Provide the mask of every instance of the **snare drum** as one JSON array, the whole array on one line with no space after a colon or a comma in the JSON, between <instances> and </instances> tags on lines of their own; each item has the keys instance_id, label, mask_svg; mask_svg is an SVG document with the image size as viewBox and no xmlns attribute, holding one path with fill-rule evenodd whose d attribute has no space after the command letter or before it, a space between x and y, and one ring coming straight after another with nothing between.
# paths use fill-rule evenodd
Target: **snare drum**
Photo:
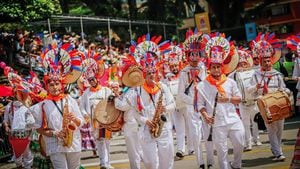
<instances>
[{"instance_id":1,"label":"snare drum","mask_svg":"<svg viewBox=\"0 0 300 169\"><path fill-rule=\"evenodd\" d=\"M236 75L235 79L237 82L238 87L241 92L242 96L242 103L246 105L253 105L255 102L253 96L253 95L246 91L246 88L249 86L250 82L251 79L255 71L256 70L250 69L252 70L238 71L237 70Z\"/></svg>"},{"instance_id":2,"label":"snare drum","mask_svg":"<svg viewBox=\"0 0 300 169\"><path fill-rule=\"evenodd\" d=\"M261 97L259 97L257 101L258 107L263 118L265 122L269 124L275 121L281 120L289 117L292 116L292 107L291 102L289 97L285 92L281 91L275 91L277 92L269 93Z\"/></svg>"},{"instance_id":3,"label":"snare drum","mask_svg":"<svg viewBox=\"0 0 300 169\"><path fill-rule=\"evenodd\" d=\"M121 130L124 123L124 112L121 111L115 108L114 100L112 99L104 99L106 100L101 100L96 106L95 110L94 117L100 125L110 131L115 132L119 131Z\"/></svg>"}]
</instances>

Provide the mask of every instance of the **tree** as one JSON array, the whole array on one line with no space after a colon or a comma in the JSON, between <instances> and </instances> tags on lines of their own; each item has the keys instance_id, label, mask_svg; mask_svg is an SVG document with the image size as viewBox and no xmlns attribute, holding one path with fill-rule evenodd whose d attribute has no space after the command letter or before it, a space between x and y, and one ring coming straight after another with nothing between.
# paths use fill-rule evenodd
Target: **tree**
<instances>
[{"instance_id":1,"label":"tree","mask_svg":"<svg viewBox=\"0 0 300 169\"><path fill-rule=\"evenodd\" d=\"M5 1L1 1L0 4L0 21L1 23L10 22L16 22L27 23L31 21L41 20L49 17L53 14L61 14L61 10L60 5L58 0L22 0L18 1L14 0L7 0Z\"/></svg>"}]
</instances>

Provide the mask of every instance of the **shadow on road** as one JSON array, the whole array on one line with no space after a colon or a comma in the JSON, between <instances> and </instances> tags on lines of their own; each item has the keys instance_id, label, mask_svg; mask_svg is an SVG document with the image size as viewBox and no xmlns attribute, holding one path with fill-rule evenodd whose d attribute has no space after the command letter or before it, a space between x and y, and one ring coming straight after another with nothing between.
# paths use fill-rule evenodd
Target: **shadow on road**
<instances>
[{"instance_id":1,"label":"shadow on road","mask_svg":"<svg viewBox=\"0 0 300 169\"><path fill-rule=\"evenodd\" d=\"M273 157L271 156L268 157L260 158L250 159L242 160L242 166L245 167L252 167L265 165L273 163L277 163L273 161L272 160Z\"/></svg>"}]
</instances>

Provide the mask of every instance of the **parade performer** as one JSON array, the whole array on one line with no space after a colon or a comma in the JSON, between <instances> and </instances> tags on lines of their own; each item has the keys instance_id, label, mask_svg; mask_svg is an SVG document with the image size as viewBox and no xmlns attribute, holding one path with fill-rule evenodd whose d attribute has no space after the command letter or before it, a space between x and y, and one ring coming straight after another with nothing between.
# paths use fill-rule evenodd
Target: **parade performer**
<instances>
[{"instance_id":1,"label":"parade performer","mask_svg":"<svg viewBox=\"0 0 300 169\"><path fill-rule=\"evenodd\" d=\"M100 167L104 169L109 168L113 168L110 163L110 140L112 136L112 132L101 126L95 118L96 110L96 106L104 101L107 101L113 93L111 89L107 87L101 85L99 79L103 76L104 72L104 64L102 60L100 55L96 54L95 55L91 54L90 57L86 58L83 62L84 67L83 72L83 76L89 83L90 87L86 89L80 99L80 108L83 113L89 116L92 126L93 134L96 141L98 153L100 160Z\"/></svg>"},{"instance_id":2,"label":"parade performer","mask_svg":"<svg viewBox=\"0 0 300 169\"><path fill-rule=\"evenodd\" d=\"M242 99L240 104L239 105L239 109L241 117L242 120L244 125L245 131L245 146L244 151L248 151L252 150L252 144L257 145L261 145L261 142L259 140L259 135L258 126L256 122L254 122L254 116L257 114L258 110L257 105L252 95L249 95L246 89L249 85L251 79L254 73L254 69L252 69L253 61L249 50L242 48L238 50L239 60L239 62L237 67L235 71L233 72L228 76L236 81L239 89L242 95ZM252 123L252 135L251 133L251 129L250 127ZM253 144L252 142L253 139Z\"/></svg>"},{"instance_id":3,"label":"parade performer","mask_svg":"<svg viewBox=\"0 0 300 169\"><path fill-rule=\"evenodd\" d=\"M239 104L241 100L241 95L234 80L227 78L225 74L232 72L236 66L238 61L238 57L237 52L234 46L230 44L223 34L216 33L206 44L205 51L208 58L208 69L210 73L203 82L199 84L198 89L199 96L200 96L198 109L207 124L211 125L209 135L204 139L210 139L211 138L216 148L219 162L219 168L224 169L229 168L228 158L227 160L228 151L227 136L231 140L233 147L234 160L230 164L231 168L241 168L242 162L242 157L244 142L244 128L241 120L236 112L235 105Z\"/></svg>"},{"instance_id":4,"label":"parade performer","mask_svg":"<svg viewBox=\"0 0 300 169\"><path fill-rule=\"evenodd\" d=\"M274 33L268 34L270 33L264 34L259 33L255 40L252 41L251 46L253 53L259 57L260 61L261 69L256 70L250 82L250 86L248 88L248 93L253 93L255 98L257 98L260 96L280 90L288 92L288 89L286 89L281 73L273 69L272 68L272 64L276 63L279 59L281 55L281 45L275 37ZM271 151L275 157L272 161L281 161L285 160L282 150L281 145L281 141L282 133L284 125L284 119L276 121L274 121L271 123L265 122L267 128L269 140L271 145Z\"/></svg>"},{"instance_id":5,"label":"parade performer","mask_svg":"<svg viewBox=\"0 0 300 169\"><path fill-rule=\"evenodd\" d=\"M73 49L73 46L68 43L62 45L50 44L41 57L45 73L44 80L48 94L45 100L31 107L30 110L35 117L37 130L42 138L40 144L42 150L45 150L46 155L50 156L53 168L58 169L76 169L80 167L81 137L79 127L83 124L84 120L79 109L77 102L70 96L64 94L64 85L74 83L79 77L81 73L81 59L77 50Z\"/></svg>"},{"instance_id":6,"label":"parade performer","mask_svg":"<svg viewBox=\"0 0 300 169\"><path fill-rule=\"evenodd\" d=\"M296 56L295 61L292 78L298 81L297 82L296 88L298 91L296 97L295 96L296 104L297 108L296 108L295 112L299 114L300 106L300 33L296 35L294 35L292 36L287 39L287 47L294 51L296 51Z\"/></svg>"},{"instance_id":7,"label":"parade performer","mask_svg":"<svg viewBox=\"0 0 300 169\"><path fill-rule=\"evenodd\" d=\"M160 36L155 36L151 38L149 34L148 34L138 38L137 43L131 40L130 52L137 62L142 64L143 70L143 75L145 78L145 82L142 86L134 88L131 93L131 96L127 103L132 107L138 111L136 117L141 126L140 125L141 144L143 152L143 160L145 168L150 169L172 169L174 162L173 154L174 154L172 131L172 127L170 115L175 109L175 102L173 97L166 85L155 81L157 78L157 70L156 66L158 62L158 58L169 46L168 40L158 44L162 37Z\"/></svg>"},{"instance_id":8,"label":"parade performer","mask_svg":"<svg viewBox=\"0 0 300 169\"><path fill-rule=\"evenodd\" d=\"M3 125L5 129L9 136L9 141L12 146L14 154L13 158L18 169L19 168L31 168L33 164L33 157L32 153L30 149L30 136L35 122L32 114L28 111L28 107L32 105L40 97L38 94L38 87L18 75L12 68L8 66L4 62L0 62L0 66L4 69L4 73L13 88L14 97L18 100L8 103L5 109L4 116Z\"/></svg>"},{"instance_id":9,"label":"parade performer","mask_svg":"<svg viewBox=\"0 0 300 169\"><path fill-rule=\"evenodd\" d=\"M169 71L166 75L166 78L162 82L166 84L173 95L176 102L176 107L175 111L171 115L173 118L173 124L175 127L176 134L177 148L176 156L179 158L183 158L184 157L185 149L185 136L187 136L187 145L191 153L193 150L193 146L189 135L188 128L188 119L187 121L188 116L184 106L178 97L178 93L179 75L180 71L182 68L181 60L182 60L184 56L184 52L182 48L182 46L178 46L172 45L171 46L170 52L165 53L164 55L164 59Z\"/></svg>"},{"instance_id":10,"label":"parade performer","mask_svg":"<svg viewBox=\"0 0 300 169\"><path fill-rule=\"evenodd\" d=\"M187 39L184 44L184 47L189 64L185 68L181 70L179 77L178 94L179 101L183 102L186 109L184 113L187 121L188 127L189 136L196 154L198 166L201 168L205 167L203 158L201 145L202 131L202 122L200 119L200 114L196 113L196 109L198 100L197 91L197 86L199 82L205 79L206 75L206 69L204 63L200 62L201 56L201 52L204 48L203 41L205 35L195 29L195 32L189 30L186 34ZM213 158L208 161L211 166L213 162ZM212 149L208 149L208 152L212 152Z\"/></svg>"},{"instance_id":11,"label":"parade performer","mask_svg":"<svg viewBox=\"0 0 300 169\"><path fill-rule=\"evenodd\" d=\"M138 123L135 116L137 112L136 113L136 109L127 104L127 102L130 98L134 87L137 87L143 85L145 80L144 79L142 70L140 65L135 61L133 57L129 56L127 60L123 59L122 74L122 82L125 86L124 85L123 91L120 96L115 99L115 107L120 110L124 112L124 122L123 129L128 156L131 169L141 169L141 161L143 157L141 145L140 140L140 136L138 132Z\"/></svg>"}]
</instances>

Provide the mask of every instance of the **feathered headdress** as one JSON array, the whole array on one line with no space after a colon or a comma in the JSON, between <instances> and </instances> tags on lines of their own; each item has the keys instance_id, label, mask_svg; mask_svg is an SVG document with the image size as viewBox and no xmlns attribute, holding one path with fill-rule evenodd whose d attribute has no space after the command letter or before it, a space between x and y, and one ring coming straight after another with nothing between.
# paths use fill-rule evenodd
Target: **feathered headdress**
<instances>
[{"instance_id":1,"label":"feathered headdress","mask_svg":"<svg viewBox=\"0 0 300 169\"><path fill-rule=\"evenodd\" d=\"M253 64L253 60L252 57L250 53L252 52L246 48L244 48L240 47L238 50L239 59L239 63L244 62L248 63L251 68Z\"/></svg>"},{"instance_id":2,"label":"feathered headdress","mask_svg":"<svg viewBox=\"0 0 300 169\"><path fill-rule=\"evenodd\" d=\"M196 27L194 31L193 32L190 28L186 33L186 38L183 44L183 46L185 53L187 57L187 59L190 54L191 52L196 53L203 57L205 53L204 54L203 50L205 47L205 41L206 43L208 38L209 40L209 35L205 34L204 35L201 31L200 33Z\"/></svg>"},{"instance_id":3,"label":"feathered headdress","mask_svg":"<svg viewBox=\"0 0 300 169\"><path fill-rule=\"evenodd\" d=\"M300 56L300 33L296 34L298 35L293 35L289 37L286 39L287 43L287 48L289 48L294 51L297 51L298 56Z\"/></svg>"},{"instance_id":4,"label":"feathered headdress","mask_svg":"<svg viewBox=\"0 0 300 169\"><path fill-rule=\"evenodd\" d=\"M231 72L235 69L237 65L239 60L238 53L236 48L232 42L230 42L230 38L229 36L226 40L225 35L226 34L220 33L215 33L210 35L210 37L206 44L205 48L205 52L208 58L207 64L208 62L208 68L210 64L211 63L219 63L223 65L223 71L226 75L227 74Z\"/></svg>"},{"instance_id":5,"label":"feathered headdress","mask_svg":"<svg viewBox=\"0 0 300 169\"><path fill-rule=\"evenodd\" d=\"M74 47L74 46L69 43L66 43L62 45L60 43L59 45L53 44L49 45L48 48L44 49L43 53L41 57L42 59L42 63L44 70L44 80L46 84L48 80L58 80L65 84L73 83L80 77L82 69L81 60L82 62L82 57L80 53Z\"/></svg>"},{"instance_id":6,"label":"feathered headdress","mask_svg":"<svg viewBox=\"0 0 300 169\"><path fill-rule=\"evenodd\" d=\"M151 39L149 33L146 35L144 35L138 38L137 42L136 42L132 40L131 43L130 49L130 53L134 58L136 62L140 64L143 68L144 72L147 71L156 71L157 65L158 67L161 63L163 54L169 51L170 44L169 41L164 41L161 43L159 43L162 38L161 36L153 36Z\"/></svg>"},{"instance_id":7,"label":"feathered headdress","mask_svg":"<svg viewBox=\"0 0 300 169\"><path fill-rule=\"evenodd\" d=\"M82 63L83 75L82 73L83 78L87 80L88 79L91 77L95 77L98 79L102 77L104 73L105 68L104 65L102 58L100 54L92 50L89 50L83 53L84 54Z\"/></svg>"},{"instance_id":8,"label":"feathered headdress","mask_svg":"<svg viewBox=\"0 0 300 169\"><path fill-rule=\"evenodd\" d=\"M263 34L260 32L256 38L252 41L251 40L250 46L252 50L253 56L254 57L259 57L260 59L267 58L271 58L271 60L272 64L276 63L279 59L281 57L281 53L282 43L277 39L275 39L275 33L269 33Z\"/></svg>"}]
</instances>

